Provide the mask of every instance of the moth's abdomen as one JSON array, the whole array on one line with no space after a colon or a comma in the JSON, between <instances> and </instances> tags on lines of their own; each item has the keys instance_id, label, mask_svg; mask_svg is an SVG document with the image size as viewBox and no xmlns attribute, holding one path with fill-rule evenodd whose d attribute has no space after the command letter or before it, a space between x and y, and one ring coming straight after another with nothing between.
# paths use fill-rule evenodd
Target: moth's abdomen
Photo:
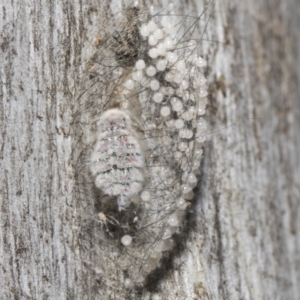
<instances>
[{"instance_id":1,"label":"moth's abdomen","mask_svg":"<svg viewBox=\"0 0 300 300\"><path fill-rule=\"evenodd\" d=\"M125 112L117 109L111 109L102 114L97 122L98 126L96 142L91 155L91 170L92 174L95 178L95 183L96 187L102 190L105 194L118 197L119 210L125 208L134 196L141 191L144 181L144 177L142 169L144 166L144 158L138 141L134 135L129 115Z\"/></svg>"},{"instance_id":2,"label":"moth's abdomen","mask_svg":"<svg viewBox=\"0 0 300 300\"><path fill-rule=\"evenodd\" d=\"M135 168L130 168L126 169L112 169L106 173L98 174L95 179L95 185L99 188L104 192L109 195L119 196L124 198L132 197L138 193L141 190L143 181L143 176L142 172ZM128 199L128 203L131 201Z\"/></svg>"}]
</instances>

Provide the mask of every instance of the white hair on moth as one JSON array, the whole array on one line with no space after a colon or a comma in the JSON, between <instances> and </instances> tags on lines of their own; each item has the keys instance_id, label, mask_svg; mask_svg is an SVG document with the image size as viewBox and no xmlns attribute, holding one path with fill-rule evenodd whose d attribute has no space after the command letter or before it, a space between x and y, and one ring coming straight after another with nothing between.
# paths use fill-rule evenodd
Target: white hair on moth
<instances>
[{"instance_id":1,"label":"white hair on moth","mask_svg":"<svg viewBox=\"0 0 300 300\"><path fill-rule=\"evenodd\" d=\"M126 111L122 111L118 109L110 109L102 114L97 121L98 126L96 136L96 141L91 155L90 168L92 174L95 178L95 183L96 187L102 190L106 194L110 196L117 196L119 210L124 210L128 205L133 197L141 191L144 180L142 169L144 166L144 158L139 144L133 133L130 117Z\"/></svg>"},{"instance_id":2,"label":"white hair on moth","mask_svg":"<svg viewBox=\"0 0 300 300\"><path fill-rule=\"evenodd\" d=\"M197 177L202 156L202 147L205 140L207 126L203 117L207 100L207 87L203 69L207 63L199 56L199 40L193 36L198 25L200 17L181 17L168 11L155 14L134 5L125 10L126 19L117 24L117 29L104 39L90 69L91 80L85 95L80 97L83 109L78 116L88 127L80 137L82 144L87 145L82 155L88 159L88 175L77 184L85 203L89 201L86 224L80 225L83 242L82 261L88 261L102 271L111 286L119 288L122 281L126 287L144 283L147 276L159 266L162 258L174 245L174 233L179 233L188 208L194 196L193 188L197 185ZM98 217L99 212L106 223L104 228ZM93 128L90 121L96 118L97 129ZM126 274L126 278L120 277L120 273ZM94 134L88 134L94 130Z\"/></svg>"}]
</instances>

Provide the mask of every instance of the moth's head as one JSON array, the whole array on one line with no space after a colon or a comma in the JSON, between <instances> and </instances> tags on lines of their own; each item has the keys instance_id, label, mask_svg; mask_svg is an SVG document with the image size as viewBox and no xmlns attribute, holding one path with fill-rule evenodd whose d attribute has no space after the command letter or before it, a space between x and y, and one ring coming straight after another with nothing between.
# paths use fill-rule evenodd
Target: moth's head
<instances>
[{"instance_id":1,"label":"moth's head","mask_svg":"<svg viewBox=\"0 0 300 300\"><path fill-rule=\"evenodd\" d=\"M99 117L99 118L97 122L97 126L101 127L104 130L112 131L116 129L127 129L131 127L130 117L129 117L127 113L118 109L111 109L106 111Z\"/></svg>"}]
</instances>

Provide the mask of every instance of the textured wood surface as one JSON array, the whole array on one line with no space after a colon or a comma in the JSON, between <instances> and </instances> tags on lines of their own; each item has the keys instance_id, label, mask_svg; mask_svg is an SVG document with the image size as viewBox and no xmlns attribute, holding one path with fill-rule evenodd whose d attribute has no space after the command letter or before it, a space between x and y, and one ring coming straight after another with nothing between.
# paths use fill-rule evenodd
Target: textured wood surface
<instances>
[{"instance_id":1,"label":"textured wood surface","mask_svg":"<svg viewBox=\"0 0 300 300\"><path fill-rule=\"evenodd\" d=\"M176 255L166 273L133 298L142 299L300 299L300 263L300 133L300 61L299 6L296 0L256 0L252 1L217 1L213 14L207 26L203 50L209 64L207 71L211 92L207 118L210 124L196 203L186 229L186 242ZM72 118L76 99L80 93L81 74L85 63L93 53L93 39L107 31L121 7L119 1L53 1L14 0L2 2L0 13L0 130L0 169L1 224L0 235L0 299L127 299L124 290L111 290L107 287L87 290L84 265L78 258L77 251L76 211L72 151ZM175 1L175 10L182 14L202 12L203 1L179 1ZM161 8L163 3L151 3Z\"/></svg>"}]
</instances>

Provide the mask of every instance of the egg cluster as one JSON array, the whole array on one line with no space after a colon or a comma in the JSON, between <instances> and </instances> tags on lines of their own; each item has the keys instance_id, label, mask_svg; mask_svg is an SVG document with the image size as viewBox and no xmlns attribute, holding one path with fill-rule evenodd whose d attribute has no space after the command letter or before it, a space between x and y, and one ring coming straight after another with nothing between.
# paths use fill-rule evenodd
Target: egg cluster
<instances>
[{"instance_id":1,"label":"egg cluster","mask_svg":"<svg viewBox=\"0 0 300 300\"><path fill-rule=\"evenodd\" d=\"M145 129L145 136L148 146L145 164L149 178L140 196L141 202L150 213L140 222L140 233L147 227L148 242L151 246L149 251L143 257L143 267L138 280L142 281L145 275L155 269L162 256L162 252L171 249L173 245L172 236L179 228L189 201L193 198L193 189L197 184L196 176L199 170L202 153L202 144L205 140L206 122L201 116L205 113L207 90L206 80L200 69L206 66L206 62L199 56L195 54L197 45L195 42L180 42L176 37L176 28L167 17L163 17L159 22L150 21L139 28L143 40L147 43L149 48L144 58L136 61L131 73L124 82L125 94L132 95L138 94L142 123ZM131 243L121 241L126 247ZM158 235L162 239L157 239Z\"/></svg>"}]
</instances>

